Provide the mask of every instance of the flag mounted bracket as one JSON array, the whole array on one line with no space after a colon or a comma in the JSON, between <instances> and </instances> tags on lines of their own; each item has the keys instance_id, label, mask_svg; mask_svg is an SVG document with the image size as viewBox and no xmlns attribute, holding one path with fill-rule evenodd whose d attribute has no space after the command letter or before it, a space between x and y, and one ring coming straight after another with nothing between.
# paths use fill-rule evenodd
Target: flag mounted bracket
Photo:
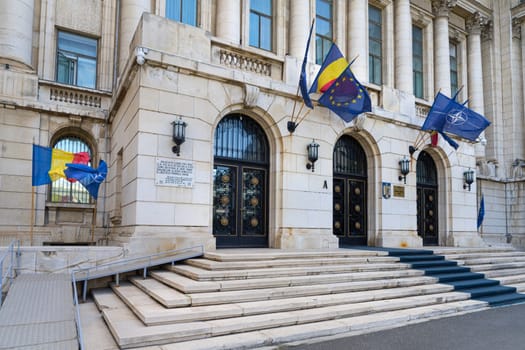
<instances>
[{"instance_id":1,"label":"flag mounted bracket","mask_svg":"<svg viewBox=\"0 0 525 350\"><path fill-rule=\"evenodd\" d=\"M417 149L417 148L411 145L409 147L409 152L410 156L414 156L413 155Z\"/></svg>"},{"instance_id":2,"label":"flag mounted bracket","mask_svg":"<svg viewBox=\"0 0 525 350\"><path fill-rule=\"evenodd\" d=\"M291 133L293 133L295 130L297 126L297 123L293 121L288 121L287 124L287 130Z\"/></svg>"}]
</instances>

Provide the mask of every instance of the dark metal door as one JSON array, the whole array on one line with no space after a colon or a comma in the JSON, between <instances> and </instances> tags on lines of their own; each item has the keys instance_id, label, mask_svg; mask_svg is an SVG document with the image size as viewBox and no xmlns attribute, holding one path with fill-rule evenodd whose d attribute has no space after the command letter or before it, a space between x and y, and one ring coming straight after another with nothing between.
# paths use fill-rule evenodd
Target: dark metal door
<instances>
[{"instance_id":1,"label":"dark metal door","mask_svg":"<svg viewBox=\"0 0 525 350\"><path fill-rule=\"evenodd\" d=\"M437 170L434 162L430 155L423 150L418 157L416 173L417 177L417 225L418 235L422 237L424 245L439 245L438 217L438 199Z\"/></svg>"},{"instance_id":2,"label":"dark metal door","mask_svg":"<svg viewBox=\"0 0 525 350\"><path fill-rule=\"evenodd\" d=\"M266 137L261 127L249 117L239 114L233 114L226 117L219 123L215 135L214 151L215 157L213 173L213 233L216 238L216 247L268 247L268 145Z\"/></svg>"},{"instance_id":3,"label":"dark metal door","mask_svg":"<svg viewBox=\"0 0 525 350\"><path fill-rule=\"evenodd\" d=\"M333 232L339 239L340 246L349 245L367 245L367 168L366 155L363 149L357 141L347 134L339 139L334 148L334 167L333 190Z\"/></svg>"},{"instance_id":4,"label":"dark metal door","mask_svg":"<svg viewBox=\"0 0 525 350\"><path fill-rule=\"evenodd\" d=\"M366 202L366 181L361 179L343 178L334 178L333 183L334 183L333 194L334 198L333 217L333 231L335 235L339 237L340 245L367 245Z\"/></svg>"},{"instance_id":5,"label":"dark metal door","mask_svg":"<svg viewBox=\"0 0 525 350\"><path fill-rule=\"evenodd\" d=\"M214 208L213 221L214 233L219 247L251 246L256 247L267 247L267 227L266 223L267 203L266 193L267 181L266 169L260 169L235 165L216 164L214 168Z\"/></svg>"}]
</instances>

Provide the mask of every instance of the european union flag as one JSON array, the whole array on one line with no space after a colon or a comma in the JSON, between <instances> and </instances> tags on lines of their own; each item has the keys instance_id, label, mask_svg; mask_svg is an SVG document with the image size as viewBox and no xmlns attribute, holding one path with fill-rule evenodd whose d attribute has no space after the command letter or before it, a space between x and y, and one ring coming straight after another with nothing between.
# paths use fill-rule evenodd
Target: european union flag
<instances>
[{"instance_id":1,"label":"european union flag","mask_svg":"<svg viewBox=\"0 0 525 350\"><path fill-rule=\"evenodd\" d=\"M306 66L309 49L310 42L314 25L314 22L312 22L306 47L304 59L303 59L301 71L300 76L299 84L301 92L305 105L310 108L313 109L313 105L311 100L309 96L306 79Z\"/></svg>"},{"instance_id":2,"label":"european union flag","mask_svg":"<svg viewBox=\"0 0 525 350\"><path fill-rule=\"evenodd\" d=\"M477 228L479 229L483 221L485 212L484 198L483 194L481 198L480 204L477 221Z\"/></svg>"},{"instance_id":3,"label":"european union flag","mask_svg":"<svg viewBox=\"0 0 525 350\"><path fill-rule=\"evenodd\" d=\"M70 163L66 164L67 167L64 171L68 179L75 179L83 185L93 198L97 199L99 187L106 177L107 173L107 166L105 162L101 160L97 169L95 169L83 164Z\"/></svg>"},{"instance_id":4,"label":"european union flag","mask_svg":"<svg viewBox=\"0 0 525 350\"><path fill-rule=\"evenodd\" d=\"M454 100L449 98L442 94L438 93L424 123L421 130L434 130L443 133L448 132L472 141L476 140L482 131L488 127L490 123L485 117L477 113Z\"/></svg>"},{"instance_id":5,"label":"european union flag","mask_svg":"<svg viewBox=\"0 0 525 350\"><path fill-rule=\"evenodd\" d=\"M347 66L335 81L331 85L327 91L319 98L319 103L328 108L338 115L348 123L358 115L362 113L371 111L371 100L366 88L364 88L354 76L349 66Z\"/></svg>"}]
</instances>

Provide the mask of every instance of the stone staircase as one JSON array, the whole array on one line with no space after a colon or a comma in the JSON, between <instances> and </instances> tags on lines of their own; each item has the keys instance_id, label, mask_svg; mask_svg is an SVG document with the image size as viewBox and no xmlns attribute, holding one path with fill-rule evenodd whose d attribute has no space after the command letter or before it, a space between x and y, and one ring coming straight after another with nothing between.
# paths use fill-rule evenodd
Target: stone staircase
<instances>
[{"instance_id":1,"label":"stone staircase","mask_svg":"<svg viewBox=\"0 0 525 350\"><path fill-rule=\"evenodd\" d=\"M182 263L150 271L149 278L135 276L119 284L92 291L93 301L81 305L81 319L85 325L84 340L86 349L122 349L146 347L150 349L239 349L268 348L289 342L338 334L357 334L404 325L413 322L485 309L490 305L485 301L471 299L470 294L454 290L454 285L439 283L438 278L430 276L382 250L366 249L342 249L326 251L286 251L270 249L208 251L202 258L189 259ZM519 291L525 290L525 253L507 249L475 249L444 248L433 250L460 265L469 265L475 272L492 274L491 278L513 285ZM112 336L100 336L109 329Z\"/></svg>"}]
</instances>

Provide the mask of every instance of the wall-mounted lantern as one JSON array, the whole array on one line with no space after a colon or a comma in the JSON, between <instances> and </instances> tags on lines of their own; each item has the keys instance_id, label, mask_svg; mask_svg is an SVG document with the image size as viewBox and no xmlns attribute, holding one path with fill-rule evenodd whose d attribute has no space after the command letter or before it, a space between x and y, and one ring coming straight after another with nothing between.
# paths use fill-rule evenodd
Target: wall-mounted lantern
<instances>
[{"instance_id":1,"label":"wall-mounted lantern","mask_svg":"<svg viewBox=\"0 0 525 350\"><path fill-rule=\"evenodd\" d=\"M410 169L410 159L405 155L399 162L400 170L401 174L399 177L399 181L403 180L405 185L406 183L406 175L409 173Z\"/></svg>"},{"instance_id":2,"label":"wall-mounted lantern","mask_svg":"<svg viewBox=\"0 0 525 350\"><path fill-rule=\"evenodd\" d=\"M463 173L464 181L463 189L467 189L468 187L468 191L471 191L471 185L474 181L474 170L469 169Z\"/></svg>"},{"instance_id":3,"label":"wall-mounted lantern","mask_svg":"<svg viewBox=\"0 0 525 350\"><path fill-rule=\"evenodd\" d=\"M314 171L314 164L318 159L318 154L319 144L316 143L315 140L311 140L313 141L308 145L307 146L308 159L310 163L307 163L306 166L307 169L311 169L313 173Z\"/></svg>"},{"instance_id":4,"label":"wall-mounted lantern","mask_svg":"<svg viewBox=\"0 0 525 350\"><path fill-rule=\"evenodd\" d=\"M185 142L185 130L187 125L179 116L179 119L172 122L173 128L173 134L172 138L176 145L172 147L172 151L178 155L176 156L180 156L180 145Z\"/></svg>"}]
</instances>

